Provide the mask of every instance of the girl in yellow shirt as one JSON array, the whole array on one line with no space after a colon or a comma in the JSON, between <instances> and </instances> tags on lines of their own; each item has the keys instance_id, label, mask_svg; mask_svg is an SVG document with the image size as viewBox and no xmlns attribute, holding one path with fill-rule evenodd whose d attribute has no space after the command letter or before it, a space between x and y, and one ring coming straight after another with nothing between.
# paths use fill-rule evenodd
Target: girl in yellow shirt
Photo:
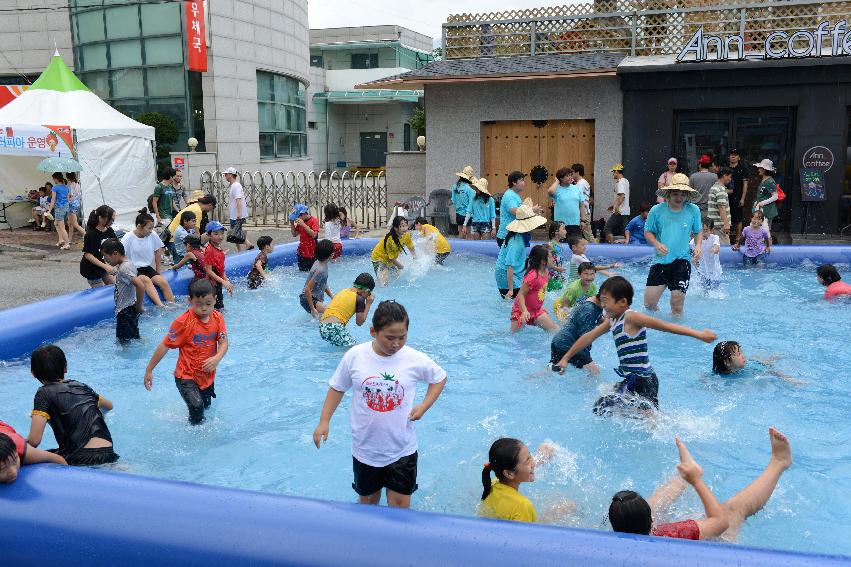
<instances>
[{"instance_id":1,"label":"girl in yellow shirt","mask_svg":"<svg viewBox=\"0 0 851 567\"><path fill-rule=\"evenodd\" d=\"M386 286L392 271L394 277L398 276L398 272L404 268L403 264L397 259L402 253L406 253L405 248L410 250L412 257L416 258L415 248L409 232L407 220L403 217L397 215L392 222L390 230L384 238L376 244L372 252L371 257L375 273L382 286Z\"/></svg>"},{"instance_id":2,"label":"girl in yellow shirt","mask_svg":"<svg viewBox=\"0 0 851 567\"><path fill-rule=\"evenodd\" d=\"M491 518L534 523L537 519L535 508L528 498L519 493L520 483L535 481L535 465L545 463L553 455L554 447L549 444L543 444L539 447L537 456L533 456L524 442L511 438L500 438L493 443L489 451L489 462L485 464L482 473L483 492L479 515ZM491 473L496 474L497 482L492 484Z\"/></svg>"},{"instance_id":3,"label":"girl in yellow shirt","mask_svg":"<svg viewBox=\"0 0 851 567\"><path fill-rule=\"evenodd\" d=\"M420 231L423 237L428 241L433 241L435 256L435 263L442 265L444 261L449 255L451 251L451 246L447 240L436 227L428 223L426 218L422 217L417 217L413 226L414 230Z\"/></svg>"}]
</instances>

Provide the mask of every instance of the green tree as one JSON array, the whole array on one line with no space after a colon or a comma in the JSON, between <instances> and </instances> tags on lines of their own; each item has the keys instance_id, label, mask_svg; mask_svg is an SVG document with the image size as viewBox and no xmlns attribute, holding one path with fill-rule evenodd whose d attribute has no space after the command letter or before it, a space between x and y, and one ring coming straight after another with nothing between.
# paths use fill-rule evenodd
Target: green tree
<instances>
[{"instance_id":1,"label":"green tree","mask_svg":"<svg viewBox=\"0 0 851 567\"><path fill-rule=\"evenodd\" d=\"M425 135L426 129L426 119L424 107L417 106L414 110L413 115L409 118L408 123L415 132L417 136L421 135Z\"/></svg>"},{"instance_id":2,"label":"green tree","mask_svg":"<svg viewBox=\"0 0 851 567\"><path fill-rule=\"evenodd\" d=\"M178 138L178 132L177 125L174 119L164 114L157 112L144 112L135 117L135 120L144 124L151 126L155 129L155 137L157 161L159 165L166 165L170 164L170 152L173 144L177 142Z\"/></svg>"}]
</instances>

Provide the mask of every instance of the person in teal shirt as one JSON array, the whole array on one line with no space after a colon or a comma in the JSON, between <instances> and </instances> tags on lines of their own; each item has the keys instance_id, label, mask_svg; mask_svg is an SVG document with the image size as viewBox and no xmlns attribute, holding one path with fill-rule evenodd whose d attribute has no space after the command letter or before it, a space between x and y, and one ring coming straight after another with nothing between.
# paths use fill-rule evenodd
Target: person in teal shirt
<instances>
[{"instance_id":1,"label":"person in teal shirt","mask_svg":"<svg viewBox=\"0 0 851 567\"><path fill-rule=\"evenodd\" d=\"M499 228L496 236L497 244L501 247L508 231L508 225L516 219L516 211L523 203L522 193L525 188L525 174L519 171L515 171L509 174L508 179L509 188L503 195L500 204ZM531 231L524 234L524 242L526 247L530 246L531 236ZM543 210L538 206L532 205L532 209L536 214L540 214Z\"/></svg>"},{"instance_id":2,"label":"person in teal shirt","mask_svg":"<svg viewBox=\"0 0 851 567\"><path fill-rule=\"evenodd\" d=\"M495 278L500 295L506 299L514 299L521 286L526 268L526 246L524 240L524 235L547 222L545 218L535 213L534 209L530 205L521 204L515 211L516 219L506 226L506 235L500 249L495 268Z\"/></svg>"},{"instance_id":3,"label":"person in teal shirt","mask_svg":"<svg viewBox=\"0 0 851 567\"><path fill-rule=\"evenodd\" d=\"M690 281L691 261L699 262L701 253L700 246L696 247L692 258L689 243L692 237L699 243L702 238L702 223L700 209L691 202L700 198L700 193L691 187L687 176L683 174L674 174L671 184L658 190L656 195L665 198L665 202L652 207L645 223L644 232L647 243L655 247L655 252L647 279L644 296L645 307L652 311L658 310L658 302L667 287L670 291L670 301L672 313L679 314L683 312L685 297Z\"/></svg>"},{"instance_id":4,"label":"person in teal shirt","mask_svg":"<svg viewBox=\"0 0 851 567\"><path fill-rule=\"evenodd\" d=\"M452 188L450 198L455 208L456 223L459 236L464 237L466 233L464 225L464 221L467 215L469 206L475 195L475 191L471 184L475 181L473 166L468 165L460 172L456 173L458 179Z\"/></svg>"},{"instance_id":5,"label":"person in teal shirt","mask_svg":"<svg viewBox=\"0 0 851 567\"><path fill-rule=\"evenodd\" d=\"M553 200L554 204L553 220L564 223L566 229L567 237L582 235L580 224L581 216L580 212L583 207L587 215L587 200L582 188L573 183L573 171L569 168L560 168L556 174L556 181L549 187L548 192Z\"/></svg>"},{"instance_id":6,"label":"person in teal shirt","mask_svg":"<svg viewBox=\"0 0 851 567\"><path fill-rule=\"evenodd\" d=\"M493 238L496 233L496 215L495 202L489 192L487 179L481 178L474 183L476 195L470 203L464 222L465 235L469 226L471 235L475 240Z\"/></svg>"}]
</instances>

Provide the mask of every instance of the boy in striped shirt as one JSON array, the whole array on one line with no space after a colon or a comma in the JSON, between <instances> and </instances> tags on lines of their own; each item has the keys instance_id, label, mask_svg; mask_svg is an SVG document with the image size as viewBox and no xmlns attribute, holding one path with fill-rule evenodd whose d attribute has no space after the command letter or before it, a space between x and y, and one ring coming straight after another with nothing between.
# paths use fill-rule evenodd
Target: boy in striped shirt
<instances>
[{"instance_id":1,"label":"boy in striped shirt","mask_svg":"<svg viewBox=\"0 0 851 567\"><path fill-rule=\"evenodd\" d=\"M616 411L647 413L658 408L658 380L649 359L645 328L692 337L711 344L716 338L716 333L709 329L699 331L683 326L667 322L630 309L633 297L633 288L629 281L619 275L608 278L600 287L599 294L601 304L606 316L601 324L579 338L564 356L568 360L579 351L589 346L599 337L611 330L619 358L619 366L614 370L622 379L615 387L613 392L598 399L592 411L597 415L610 415Z\"/></svg>"}]
</instances>

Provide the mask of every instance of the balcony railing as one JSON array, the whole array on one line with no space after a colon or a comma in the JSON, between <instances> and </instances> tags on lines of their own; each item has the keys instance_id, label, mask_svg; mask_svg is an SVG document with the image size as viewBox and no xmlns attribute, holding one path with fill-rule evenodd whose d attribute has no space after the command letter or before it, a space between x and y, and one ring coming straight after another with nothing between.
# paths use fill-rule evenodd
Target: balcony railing
<instances>
[{"instance_id":1,"label":"balcony railing","mask_svg":"<svg viewBox=\"0 0 851 567\"><path fill-rule=\"evenodd\" d=\"M833 26L841 20L847 20L851 28L851 2L844 0L805 1L801 0L770 0L743 2L715 2L708 0L608 0L582 4L477 14L451 14L443 25L444 58L450 59L585 52L590 51L613 51L631 55L676 55L702 25L705 34L723 37L740 35L744 40L744 51L764 51L766 38L774 31L792 32L803 29L815 29L822 20ZM778 37L777 45L783 47L786 42ZM798 46L805 40L793 42Z\"/></svg>"}]
</instances>

